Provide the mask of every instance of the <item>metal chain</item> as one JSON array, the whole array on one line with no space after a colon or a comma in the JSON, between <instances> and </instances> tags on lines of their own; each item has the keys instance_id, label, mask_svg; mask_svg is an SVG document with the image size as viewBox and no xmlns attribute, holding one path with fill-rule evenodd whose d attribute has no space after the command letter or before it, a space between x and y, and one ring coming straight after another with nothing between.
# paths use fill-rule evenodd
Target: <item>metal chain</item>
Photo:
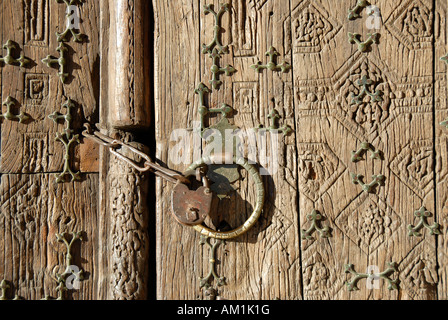
<instances>
[{"instance_id":1,"label":"metal chain","mask_svg":"<svg viewBox=\"0 0 448 320\"><path fill-rule=\"evenodd\" d=\"M143 173L147 172L151 172L169 182L176 183L190 184L191 181L185 176L177 172L154 163L147 154L128 144L119 140L113 139L97 131L93 131L89 123L84 124L85 129L82 133L83 136L109 149L111 154L115 155L119 159L127 163L138 171ZM117 148L122 150L126 149L139 156L145 161L143 166L140 164L118 152Z\"/></svg>"}]
</instances>

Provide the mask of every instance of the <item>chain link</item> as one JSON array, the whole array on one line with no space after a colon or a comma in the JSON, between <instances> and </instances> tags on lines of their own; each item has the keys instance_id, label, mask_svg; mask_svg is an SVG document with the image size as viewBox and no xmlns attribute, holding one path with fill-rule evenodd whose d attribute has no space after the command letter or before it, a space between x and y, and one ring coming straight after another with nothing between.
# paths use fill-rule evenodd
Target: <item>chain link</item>
<instances>
[{"instance_id":1,"label":"chain link","mask_svg":"<svg viewBox=\"0 0 448 320\"><path fill-rule=\"evenodd\" d=\"M138 171L143 173L147 172L151 172L169 182L176 183L190 184L190 180L182 174L154 163L147 154L128 144L122 141L111 138L97 131L93 131L90 124L86 123L84 126L85 130L81 133L84 137L93 141L98 144L103 146L109 149L111 153L119 159L127 163ZM125 156L117 151L118 149L122 150L127 149L132 153L137 155L144 160L143 166L130 158Z\"/></svg>"}]
</instances>

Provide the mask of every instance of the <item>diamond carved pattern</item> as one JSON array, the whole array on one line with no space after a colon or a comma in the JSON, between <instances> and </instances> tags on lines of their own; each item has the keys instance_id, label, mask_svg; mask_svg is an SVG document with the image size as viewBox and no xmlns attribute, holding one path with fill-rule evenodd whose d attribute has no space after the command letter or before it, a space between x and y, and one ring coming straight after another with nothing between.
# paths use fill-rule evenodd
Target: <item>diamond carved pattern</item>
<instances>
[{"instance_id":1,"label":"diamond carved pattern","mask_svg":"<svg viewBox=\"0 0 448 320\"><path fill-rule=\"evenodd\" d=\"M299 160L298 164L299 170L299 191L313 201L317 201L336 181L346 169L346 165L336 156L326 144L318 143L303 143L298 146L299 152Z\"/></svg>"},{"instance_id":2,"label":"diamond carved pattern","mask_svg":"<svg viewBox=\"0 0 448 320\"><path fill-rule=\"evenodd\" d=\"M435 253L435 249L431 243L425 241L416 246L412 252L408 254L399 265L399 277L401 286L410 298L416 300L429 300L436 299L437 295L437 284L439 280L437 269L437 261Z\"/></svg>"},{"instance_id":3,"label":"diamond carved pattern","mask_svg":"<svg viewBox=\"0 0 448 320\"><path fill-rule=\"evenodd\" d=\"M383 201L379 199L377 195L363 193L345 209L335 221L336 225L358 246L366 253L370 254L374 252L389 240L401 225L401 220L397 213Z\"/></svg>"},{"instance_id":4,"label":"diamond carved pattern","mask_svg":"<svg viewBox=\"0 0 448 320\"><path fill-rule=\"evenodd\" d=\"M405 46L410 50L427 49L432 48L433 30L432 24L433 18L433 11L427 6L425 1L417 0L410 0L408 1L403 1L391 16L385 24L386 28L393 35Z\"/></svg>"},{"instance_id":5,"label":"diamond carved pattern","mask_svg":"<svg viewBox=\"0 0 448 320\"><path fill-rule=\"evenodd\" d=\"M341 272L337 273L337 264L334 260L333 256L325 247L317 248L314 247L313 250L307 252L313 252L309 257L305 257L303 265L304 297L308 300L328 300L333 298L343 287L343 277Z\"/></svg>"},{"instance_id":6,"label":"diamond carved pattern","mask_svg":"<svg viewBox=\"0 0 448 320\"><path fill-rule=\"evenodd\" d=\"M326 10L316 5L314 1L307 0L303 2L293 10L292 17L293 36L294 46L294 53L319 53L338 32L342 28L338 24L326 11Z\"/></svg>"},{"instance_id":7,"label":"diamond carved pattern","mask_svg":"<svg viewBox=\"0 0 448 320\"><path fill-rule=\"evenodd\" d=\"M406 185L422 199L432 190L433 184L432 185L434 175L433 170L433 142L430 140L423 140L421 141L411 141L397 156L391 163L390 167L392 172Z\"/></svg>"},{"instance_id":8,"label":"diamond carved pattern","mask_svg":"<svg viewBox=\"0 0 448 320\"><path fill-rule=\"evenodd\" d=\"M361 54L355 54L351 60L333 77L334 84L334 90L339 93L336 98L336 106L340 115L337 119L342 122L347 129L354 128L349 131L361 131L363 139L372 141L396 116L391 98L393 90L391 86L391 80L392 76L385 71L388 68L380 62L376 62L375 59ZM376 98L363 92L370 92L378 94Z\"/></svg>"}]
</instances>

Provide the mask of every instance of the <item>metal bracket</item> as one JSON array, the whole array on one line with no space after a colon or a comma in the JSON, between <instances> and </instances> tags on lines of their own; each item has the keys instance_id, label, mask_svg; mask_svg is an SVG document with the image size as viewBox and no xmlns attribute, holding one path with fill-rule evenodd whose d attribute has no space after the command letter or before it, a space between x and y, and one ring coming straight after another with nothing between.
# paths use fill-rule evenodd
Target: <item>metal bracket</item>
<instances>
[{"instance_id":1,"label":"metal bracket","mask_svg":"<svg viewBox=\"0 0 448 320\"><path fill-rule=\"evenodd\" d=\"M358 12L363 9L367 7L368 4L366 0L358 0L358 2L356 6L353 9L349 9L349 13L348 18L350 20L354 20L361 17L361 16Z\"/></svg>"},{"instance_id":2,"label":"metal bracket","mask_svg":"<svg viewBox=\"0 0 448 320\"><path fill-rule=\"evenodd\" d=\"M428 225L427 218L432 216L432 214L428 211L427 211L425 207L422 207L422 208L414 213L414 216L420 219L419 223L415 226L411 225L408 225L409 235L409 236L413 237L420 237L423 235L419 232L422 228L426 228L430 231L430 235L441 235L440 226L436 221L433 225Z\"/></svg>"},{"instance_id":3,"label":"metal bracket","mask_svg":"<svg viewBox=\"0 0 448 320\"><path fill-rule=\"evenodd\" d=\"M200 130L201 136L206 128L206 116L210 114L217 113L221 113L224 120L230 117L234 111L234 109L226 104L222 104L222 108L207 108L205 101L205 94L212 92L204 83L200 83L198 87L194 92L199 95L200 106L199 109L199 113L201 117L200 122Z\"/></svg>"},{"instance_id":4,"label":"metal bracket","mask_svg":"<svg viewBox=\"0 0 448 320\"><path fill-rule=\"evenodd\" d=\"M212 301L216 295L216 290L212 286L212 282L216 280L218 286L226 286L226 277L221 277L217 274L216 269L216 254L217 248L225 242L222 240L216 240L212 246L211 242L211 238L204 236L200 236L200 246L206 245L210 248L209 251L209 270L208 274L204 277L200 279L200 287L205 289L207 294Z\"/></svg>"},{"instance_id":5,"label":"metal bracket","mask_svg":"<svg viewBox=\"0 0 448 320\"><path fill-rule=\"evenodd\" d=\"M390 278L390 275L395 272L398 272L397 263L393 262L388 263L389 268L383 272L378 274L370 273L372 274L363 273L359 273L355 271L353 264L349 264L344 267L346 268L345 272L355 276L351 280L346 282L347 287L349 291L355 291L359 290L357 283L362 279L371 279L369 280L383 279L387 281L389 290L398 290L398 286L399 281L398 279L394 280Z\"/></svg>"},{"instance_id":6,"label":"metal bracket","mask_svg":"<svg viewBox=\"0 0 448 320\"><path fill-rule=\"evenodd\" d=\"M76 32L74 28L67 26L66 30L64 32L60 33L56 32L57 40L59 42L68 42L71 40L66 37L70 34L71 34L74 40L74 41L79 43L83 41L85 39L85 35L81 34L80 32ZM71 16L69 10L70 6L76 5L78 2L78 0L56 0L57 3L65 3L67 7L67 13L66 17L68 22Z\"/></svg>"},{"instance_id":7,"label":"metal bracket","mask_svg":"<svg viewBox=\"0 0 448 320\"><path fill-rule=\"evenodd\" d=\"M215 89L219 89L223 82L219 79L219 75L224 73L226 76L230 76L234 74L237 70L228 64L225 68L220 67L219 61L222 57L222 54L226 54L229 53L229 48L226 44L225 47L221 42L219 35L222 29L221 25L221 21L222 15L226 12L230 12L230 4L223 4L218 12L213 11L213 5L205 5L204 10L205 14L211 14L215 17L214 32L214 37L211 43L208 45L202 44L202 54L209 54L209 56L212 60L212 66L211 68L212 78L210 82L214 90Z\"/></svg>"},{"instance_id":8,"label":"metal bracket","mask_svg":"<svg viewBox=\"0 0 448 320\"><path fill-rule=\"evenodd\" d=\"M281 55L280 54L275 48L271 46L269 50L269 51L266 52L266 56L269 56L269 62L265 65L263 65L260 61L256 64L251 66L251 68L255 69L259 73L266 69L268 69L275 72L281 72L286 73L292 68L290 64L286 62L282 62L281 64L276 64L276 58Z\"/></svg>"},{"instance_id":9,"label":"metal bracket","mask_svg":"<svg viewBox=\"0 0 448 320\"><path fill-rule=\"evenodd\" d=\"M378 33L371 33L367 34L368 38L365 42L361 40L360 41L361 35L357 33L350 33L349 31L348 35L349 41L352 44L357 44L358 46L358 50L361 52L366 52L371 44L378 44L379 42L379 38L380 34Z\"/></svg>"},{"instance_id":10,"label":"metal bracket","mask_svg":"<svg viewBox=\"0 0 448 320\"><path fill-rule=\"evenodd\" d=\"M67 64L66 55L68 51L68 47L62 42L61 41L56 51L60 54L59 58L55 58L50 55L49 55L44 59L41 61L49 67L53 67L57 65L59 68L58 76L59 76L62 83L66 83L67 79L68 79L69 75L66 69L67 69Z\"/></svg>"},{"instance_id":11,"label":"metal bracket","mask_svg":"<svg viewBox=\"0 0 448 320\"><path fill-rule=\"evenodd\" d=\"M0 284L1 295L0 296L0 301L15 300L20 300L20 298L16 294L14 299L8 299L7 293L8 289L11 289L11 286L3 279L1 283Z\"/></svg>"},{"instance_id":12,"label":"metal bracket","mask_svg":"<svg viewBox=\"0 0 448 320\"><path fill-rule=\"evenodd\" d=\"M441 60L448 64L448 54L446 54L446 55L440 58L440 60Z\"/></svg>"},{"instance_id":13,"label":"metal bracket","mask_svg":"<svg viewBox=\"0 0 448 320\"><path fill-rule=\"evenodd\" d=\"M353 162L357 162L363 160L363 154L370 152L371 154L371 159L381 160L381 153L379 150L375 150L371 144L367 142L363 142L361 145L360 149L357 151L353 151L352 153L352 157L351 161Z\"/></svg>"},{"instance_id":14,"label":"metal bracket","mask_svg":"<svg viewBox=\"0 0 448 320\"><path fill-rule=\"evenodd\" d=\"M323 220L323 216L320 214L315 210L313 210L313 212L307 217L311 224L310 228L307 230L302 229L301 232L302 240L314 240L314 238L310 235L314 232L312 231L317 231L319 234L321 238L327 238L331 237L330 231L331 232L330 228L327 226L321 228L317 225L320 223L318 222Z\"/></svg>"},{"instance_id":15,"label":"metal bracket","mask_svg":"<svg viewBox=\"0 0 448 320\"><path fill-rule=\"evenodd\" d=\"M13 66L18 64L20 67L24 67L30 63L32 61L24 57L23 52L18 59L14 58L12 54L13 52L14 51L19 49L19 45L14 42L10 40L6 40L8 41L3 45L3 49L7 50L7 55L3 57L0 58L0 62L2 62L8 65L13 65Z\"/></svg>"},{"instance_id":16,"label":"metal bracket","mask_svg":"<svg viewBox=\"0 0 448 320\"><path fill-rule=\"evenodd\" d=\"M382 102L383 100L382 96L380 96L384 93L380 90L376 90L374 94L369 91L369 86L375 83L371 80L366 77L368 76L363 76L362 79L358 80L358 85L362 87L361 91L360 92L357 96L353 93L352 94L352 104L356 104L358 105L363 103L363 99L367 96L371 97L371 102Z\"/></svg>"},{"instance_id":17,"label":"metal bracket","mask_svg":"<svg viewBox=\"0 0 448 320\"><path fill-rule=\"evenodd\" d=\"M11 121L17 120L20 122L18 123L23 123L30 119L30 117L21 111L19 115L15 115L11 112L12 107L16 105L16 102L12 97L8 96L6 100L6 101L1 105L6 106L7 109L6 113L4 113L0 114L0 118L5 119Z\"/></svg>"},{"instance_id":18,"label":"metal bracket","mask_svg":"<svg viewBox=\"0 0 448 320\"><path fill-rule=\"evenodd\" d=\"M80 270L76 272L72 269L73 262L72 249L73 244L77 241L82 239L82 232L70 232L71 238L70 242L67 239L67 235L70 235L66 232L59 234L55 234L58 242L64 243L66 247L66 251L65 256L66 267L65 271L61 274L56 274L56 279L55 279L58 284L56 291L58 292L58 296L56 300L64 300L64 294L68 289L67 285L67 281L70 276L74 276L74 281L80 281L84 279L83 270ZM47 295L47 296L41 300L53 300L52 298Z\"/></svg>"},{"instance_id":19,"label":"metal bracket","mask_svg":"<svg viewBox=\"0 0 448 320\"><path fill-rule=\"evenodd\" d=\"M50 119L57 123L62 119L66 125L64 133L57 133L55 140L60 142L65 146L64 165L63 172L60 174L56 174L56 182L61 183L65 181L65 176L70 174L71 178L71 182L78 181L80 180L80 172L74 172L70 167L70 151L73 145L80 144L79 135L73 135L72 124L72 117L71 113L73 108L75 108L75 105L73 101L69 99L62 107L68 110L65 115L58 112L49 115Z\"/></svg>"},{"instance_id":20,"label":"metal bracket","mask_svg":"<svg viewBox=\"0 0 448 320\"><path fill-rule=\"evenodd\" d=\"M221 25L221 21L222 15L226 12L230 12L230 4L223 4L218 12L214 12L213 5L204 5L204 10L205 14L212 14L215 18L214 33L214 37L211 43L208 45L202 44L202 51L205 55L207 53L211 54L216 46L218 53L223 54L228 53L228 49L229 49L227 45L225 46L221 43L219 35L222 29Z\"/></svg>"},{"instance_id":21,"label":"metal bracket","mask_svg":"<svg viewBox=\"0 0 448 320\"><path fill-rule=\"evenodd\" d=\"M210 81L211 85L212 85L213 89L219 89L223 82L219 80L219 76L220 74L224 74L227 76L232 76L237 70L230 65L228 65L224 68L220 67L219 65L219 61L222 57L217 48L214 48L212 52L209 56L212 60L213 64L211 68L212 78Z\"/></svg>"},{"instance_id":22,"label":"metal bracket","mask_svg":"<svg viewBox=\"0 0 448 320\"><path fill-rule=\"evenodd\" d=\"M265 127L261 125L253 130L259 131L262 130L272 132L280 131L282 132L284 136L288 136L295 131L288 125L284 125L280 128L278 122L281 117L278 111L274 109L273 109L270 114L269 113L268 119L270 119L270 125L269 127Z\"/></svg>"},{"instance_id":23,"label":"metal bracket","mask_svg":"<svg viewBox=\"0 0 448 320\"><path fill-rule=\"evenodd\" d=\"M363 190L364 191L368 193L372 193L377 186L383 186L385 181L385 176L383 175L373 175L372 177L373 181L371 183L367 184L363 183L362 180L363 176L353 173L351 174L352 178L352 183L361 185Z\"/></svg>"}]
</instances>

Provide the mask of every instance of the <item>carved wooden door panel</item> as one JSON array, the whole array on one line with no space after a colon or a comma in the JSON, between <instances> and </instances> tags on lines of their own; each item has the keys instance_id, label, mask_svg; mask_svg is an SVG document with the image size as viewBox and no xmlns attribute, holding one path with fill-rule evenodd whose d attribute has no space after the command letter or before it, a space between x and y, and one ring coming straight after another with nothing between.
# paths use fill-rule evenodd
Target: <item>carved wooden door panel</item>
<instances>
[{"instance_id":1,"label":"carved wooden door panel","mask_svg":"<svg viewBox=\"0 0 448 320\"><path fill-rule=\"evenodd\" d=\"M336 0L198 0L154 1L135 0L26 0L0 2L1 39L0 68L1 80L0 299L147 299L149 290L159 299L447 299L447 270L448 180L447 33L445 0L360 1ZM158 178L153 192L147 176L94 142L81 136L86 121L112 140L120 139L156 158L159 163L182 172L199 164L209 150L235 152L234 137L220 141L206 135L207 130L238 132L244 161L234 158L241 165L209 165L207 175L215 196L210 216L204 221L210 229L180 225L172 214L172 183ZM192 223L199 212L193 207L184 214ZM156 146L151 150L139 143L151 144L154 133ZM151 14L155 20L154 39L150 30ZM133 158L125 146L117 153Z\"/></svg>"},{"instance_id":2,"label":"carved wooden door panel","mask_svg":"<svg viewBox=\"0 0 448 320\"><path fill-rule=\"evenodd\" d=\"M98 192L99 188L98 147L78 137L84 121L98 123L99 67L99 5L97 1L84 2L43 0L25 0L21 1L2 1L0 5L1 41L3 46L0 65L2 110L1 124L0 261L0 275L2 298L11 299L15 297L30 300L61 298L66 299L96 299L99 284L97 244ZM66 12L81 19L82 27L68 28ZM74 290L64 290L82 275L89 281ZM77 279L67 279L75 274Z\"/></svg>"},{"instance_id":3,"label":"carved wooden door panel","mask_svg":"<svg viewBox=\"0 0 448 320\"><path fill-rule=\"evenodd\" d=\"M279 145L273 150L278 168L274 173L263 177L266 194L263 214L253 229L236 240L222 242L203 238L191 228L178 225L170 214L170 194L173 186L160 180L157 184L157 298L162 299L440 299L446 298L446 196L446 126L440 124L448 115L446 111L446 0L365 1L303 0L259 0L226 2L185 0L169 2L154 0L156 25L155 48L155 94L157 158L182 172L200 156L201 143L184 149L179 162L179 129L191 129L185 135L191 137L205 109L219 114L210 118L210 126L220 121L221 105L226 104L234 110L230 123L246 131L264 125L271 142L277 139ZM226 225L235 228L248 218L256 201L255 189L245 174L242 180L230 181L230 191L220 201L208 224L216 229ZM255 161L263 167L270 163L261 163L259 154Z\"/></svg>"}]
</instances>

